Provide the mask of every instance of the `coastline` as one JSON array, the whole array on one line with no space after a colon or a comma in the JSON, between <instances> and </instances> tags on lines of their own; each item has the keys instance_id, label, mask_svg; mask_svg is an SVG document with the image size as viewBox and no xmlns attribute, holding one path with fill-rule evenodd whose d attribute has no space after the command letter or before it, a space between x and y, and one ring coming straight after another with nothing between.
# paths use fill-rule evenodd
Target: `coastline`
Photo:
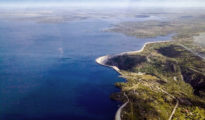
<instances>
[{"instance_id":1,"label":"coastline","mask_svg":"<svg viewBox=\"0 0 205 120\"><path fill-rule=\"evenodd\" d=\"M120 69L116 66L111 66L106 64L106 63L109 59L113 57L114 56L105 55L107 56L102 56L96 59L96 63L100 64L100 65L113 68L113 69L119 73L120 73Z\"/></svg>"},{"instance_id":2,"label":"coastline","mask_svg":"<svg viewBox=\"0 0 205 120\"><path fill-rule=\"evenodd\" d=\"M99 57L95 60L97 64L98 63L100 65L112 68L120 74L121 74L120 69L116 66L107 65L106 62L113 57L123 55L132 55L138 53L143 52L144 48L149 44L158 43L166 43L171 41L172 40L169 40L165 41L160 41L150 42L146 42L140 50L134 51L122 52L122 53L111 56L112 55L107 55ZM121 111L129 102L129 98L128 101L127 101L120 106L117 111L115 115L115 120L121 120L120 114L121 116Z\"/></svg>"},{"instance_id":3,"label":"coastline","mask_svg":"<svg viewBox=\"0 0 205 120\"><path fill-rule=\"evenodd\" d=\"M147 79L151 80L152 79L153 80L154 78L145 75L144 78L140 79L142 86L145 86L151 90L149 91L155 91L159 90L164 94L168 94L166 95L172 98L173 98L176 103L173 109L171 107L170 112L171 110L170 114L167 114L167 119L171 120L174 116L179 114L175 114L176 110L184 108L181 106L179 106L180 102L187 105L192 104L192 101L179 101L184 99L178 94L174 93L169 90L175 89L175 93L176 92L180 93L182 91L188 95L186 99L199 99L193 96L193 92L191 91L196 89L196 87L190 82L186 82L183 76L192 73L190 77L192 77L191 81L195 83L196 83L198 87L201 83L198 83L193 76L195 76L205 78L204 74L199 74L198 70L199 71L202 70L203 72L203 69L194 69L189 67L195 67L199 65L205 66L204 61L199 60L198 58L202 58L191 51L178 43L173 41L174 40L167 40L165 41L148 42L144 43L144 44L140 50L134 51L124 52L119 54L102 56L96 59L96 63L97 63L104 66L113 68L115 70L121 75L126 75L126 72L130 72L123 69L124 70L118 68L118 64L108 64L116 57L117 60L121 60L124 55L127 56L133 56L138 55L149 56L150 54L154 55L152 57L163 58L161 59L165 61L156 61L153 63L148 62L150 61L145 62L146 64L144 65L150 65L161 64L165 66L163 67L157 67L152 69L155 70L163 70L164 67L170 67L170 63L173 66L178 67L180 68L173 71L168 71L169 75L165 76L165 85L158 83L157 79L149 84L149 80L148 82ZM118 108L115 114L115 120L121 120L122 111L127 109L127 105L131 102L133 95L128 94L130 93L129 89L125 91L122 87L121 92L122 94L124 90L125 97L127 97L127 101L123 101L122 105ZM129 87L130 83L134 85L129 88L134 89L134 93L136 88L135 88L133 87L140 85L128 80L130 80L130 78L125 78L127 82L124 83L125 87L123 88ZM169 55L169 53L175 54L176 52L180 52L181 57L174 56L170 56L173 60L168 59ZM169 102L164 101L164 104L159 106L163 108L167 107L165 105L169 105ZM158 51L157 53L154 49L157 49L157 51L159 46L161 48L158 50L164 51L162 50L167 51L167 54L163 54L165 53ZM185 109L190 109L190 111L196 111L197 106L194 110L192 107L187 108ZM192 66L182 66L181 64L185 64L186 63L190 63L188 64ZM181 75L179 77L176 71L181 71ZM138 61L127 60L129 61L125 63L136 62ZM172 77L178 76L178 77L178 82ZM184 67L184 69L189 71L183 71L180 69L181 67ZM165 97L159 95L159 98L166 99ZM130 118L127 116L123 112L123 118L126 117ZM166 81L167 78L171 81L168 84ZM156 85L159 86L159 89L155 90L156 86ZM197 61L193 64L192 62L193 60ZM175 64L177 60L180 64ZM159 72L159 75L164 74L161 72ZM203 109L198 109L199 111L203 111ZM139 58L130 58L133 59L141 59ZM184 81L179 84L180 80ZM176 85L176 87L171 85L171 87L170 84ZM191 57L188 60L187 56ZM136 103L135 105L142 106L140 105ZM183 57L187 58L185 61ZM144 95L147 93L145 92L142 94ZM156 53L153 54L153 51L155 51ZM130 97L129 99L127 95L131 96ZM202 116L203 118L203 114L199 114ZM163 57L159 57L157 56L162 56ZM112 65L116 65L117 66L112 66ZM193 118L195 118L194 115ZM174 49L169 49L172 48ZM145 79L147 80L142 80ZM182 114L184 113L179 113Z\"/></svg>"},{"instance_id":4,"label":"coastline","mask_svg":"<svg viewBox=\"0 0 205 120\"><path fill-rule=\"evenodd\" d=\"M99 57L95 60L97 64L98 63L100 65L113 68L115 70L120 73L120 69L116 66L111 66L106 64L107 61L112 58L116 56L125 55L132 55L138 53L143 52L144 48L149 44L158 43L166 43L171 41L172 40L168 40L166 41L160 41L150 42L146 42L140 50L132 51L124 52L111 56L112 55L107 55Z\"/></svg>"}]
</instances>

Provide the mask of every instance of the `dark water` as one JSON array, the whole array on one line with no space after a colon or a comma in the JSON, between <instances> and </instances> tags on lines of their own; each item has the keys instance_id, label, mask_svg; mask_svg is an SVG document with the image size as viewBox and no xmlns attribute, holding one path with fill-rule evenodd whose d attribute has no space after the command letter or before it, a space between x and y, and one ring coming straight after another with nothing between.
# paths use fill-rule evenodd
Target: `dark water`
<instances>
[{"instance_id":1,"label":"dark water","mask_svg":"<svg viewBox=\"0 0 205 120\"><path fill-rule=\"evenodd\" d=\"M152 39L137 39L133 37L128 37L121 34L115 33L102 32L101 30L109 26L111 24L107 21L95 20L84 20L65 23L54 24L50 24L21 21L0 21L0 120L112 120L118 107L118 103L109 99L110 94L119 90L113 86L116 81L123 81L114 70L99 65L95 63L95 59L100 56L134 50L140 49L145 42L169 39L169 36Z\"/></svg>"}]
</instances>

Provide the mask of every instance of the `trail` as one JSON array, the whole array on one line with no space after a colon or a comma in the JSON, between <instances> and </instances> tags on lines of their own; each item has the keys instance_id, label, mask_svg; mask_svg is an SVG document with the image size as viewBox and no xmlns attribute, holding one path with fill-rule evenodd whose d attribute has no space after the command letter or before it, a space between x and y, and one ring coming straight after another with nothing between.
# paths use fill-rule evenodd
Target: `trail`
<instances>
[{"instance_id":1,"label":"trail","mask_svg":"<svg viewBox=\"0 0 205 120\"><path fill-rule=\"evenodd\" d=\"M123 108L129 103L129 99L127 95L124 93L124 95L127 99L127 102L122 105L117 111L115 116L115 120L121 120L121 113Z\"/></svg>"},{"instance_id":2,"label":"trail","mask_svg":"<svg viewBox=\"0 0 205 120\"><path fill-rule=\"evenodd\" d=\"M179 102L176 98L177 101L175 106L168 120L172 120L173 115L174 115L179 104Z\"/></svg>"},{"instance_id":3,"label":"trail","mask_svg":"<svg viewBox=\"0 0 205 120\"><path fill-rule=\"evenodd\" d=\"M176 104L173 110L172 111L172 112L168 120L172 120L173 115L174 115L179 104L179 100L174 96L170 94L166 91L158 87L156 87L164 93L168 95L176 100Z\"/></svg>"}]
</instances>

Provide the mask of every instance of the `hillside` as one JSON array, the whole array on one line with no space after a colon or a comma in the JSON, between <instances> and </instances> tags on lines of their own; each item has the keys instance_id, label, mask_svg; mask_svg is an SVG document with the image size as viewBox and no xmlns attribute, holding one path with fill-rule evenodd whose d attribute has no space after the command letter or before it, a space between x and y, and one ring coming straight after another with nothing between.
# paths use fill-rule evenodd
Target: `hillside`
<instances>
[{"instance_id":1,"label":"hillside","mask_svg":"<svg viewBox=\"0 0 205 120\"><path fill-rule=\"evenodd\" d=\"M119 68L118 72L128 81L124 82L119 82L115 85L121 89L121 93L114 93L112 96L113 99L128 103L122 111L121 118L124 120L145 120L143 119L152 120L204 120L205 118L205 59L204 61L205 53L205 46L204 48L205 39L204 35L205 27L204 15L199 12L199 14L195 13L189 13L185 12L181 14L172 14L166 15L171 20L163 21L148 21L139 23L135 22L127 22L116 25L110 29L110 31L119 32L131 36L135 36L138 38L147 38L166 35L173 34L172 40L167 42L159 42L146 44L143 50L134 52L130 52L107 57L107 58L104 64L110 66L116 66L113 68ZM191 16L189 17L183 17L185 16Z\"/></svg>"},{"instance_id":2,"label":"hillside","mask_svg":"<svg viewBox=\"0 0 205 120\"><path fill-rule=\"evenodd\" d=\"M162 43L152 43L147 45L142 52L134 54L126 54L112 57L108 60L106 64L112 66L117 66L120 70L120 75L128 81L124 83L116 83L116 86L120 87L122 91L121 93L117 93L112 95L113 98L123 101L126 101L126 98L122 97L122 93L126 93L130 101L127 106L126 106L122 115L124 120L130 120L145 119L168 119L177 103L179 103L172 119L193 119L191 120L204 119L205 117L205 93L205 68L205 60L193 54L181 46L172 42Z\"/></svg>"}]
</instances>

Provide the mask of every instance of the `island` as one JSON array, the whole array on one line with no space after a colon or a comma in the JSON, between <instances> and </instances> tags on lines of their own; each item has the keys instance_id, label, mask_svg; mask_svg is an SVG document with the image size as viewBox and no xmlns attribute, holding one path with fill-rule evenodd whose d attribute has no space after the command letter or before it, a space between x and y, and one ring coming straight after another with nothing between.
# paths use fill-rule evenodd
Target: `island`
<instances>
[{"instance_id":1,"label":"island","mask_svg":"<svg viewBox=\"0 0 205 120\"><path fill-rule=\"evenodd\" d=\"M124 34L141 38L147 38L166 35L169 34L173 34L172 40L159 42L146 43L141 50L122 53L115 55L109 55L97 58L96 62L105 66L111 67L120 73L120 77L126 78L126 82L117 82L115 85L121 89L121 92L112 94L111 98L124 103L117 111L115 119L118 120L205 120L205 62L204 58L205 54L205 26L204 15L195 13L189 13L186 18L184 14L169 15L171 19L167 21L147 21L139 23L140 22L131 22L121 23L111 28L109 31L119 32Z\"/></svg>"}]
</instances>

